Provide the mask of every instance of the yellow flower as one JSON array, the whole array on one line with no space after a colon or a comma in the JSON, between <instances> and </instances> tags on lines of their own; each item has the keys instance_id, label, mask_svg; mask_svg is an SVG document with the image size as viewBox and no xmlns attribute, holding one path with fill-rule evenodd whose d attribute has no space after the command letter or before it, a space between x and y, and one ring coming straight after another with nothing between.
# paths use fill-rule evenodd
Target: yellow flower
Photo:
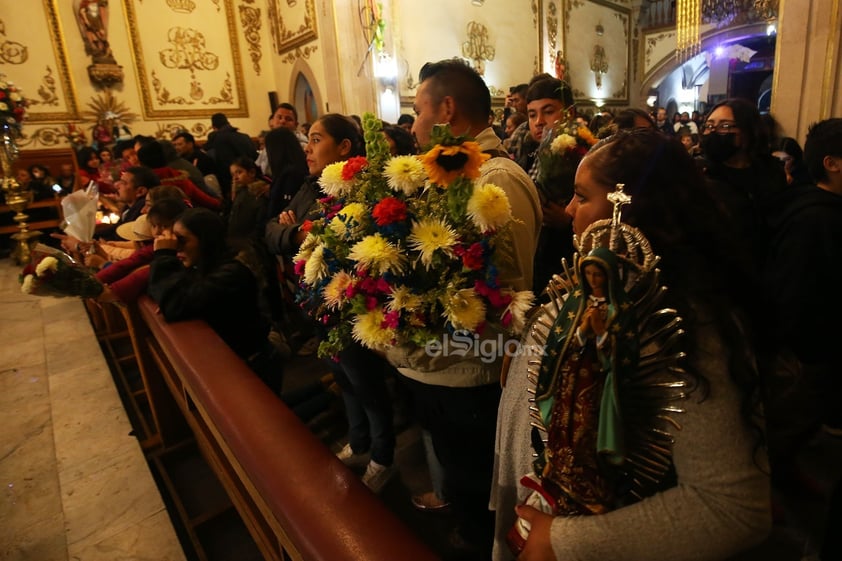
<instances>
[{"instance_id":1,"label":"yellow flower","mask_svg":"<svg viewBox=\"0 0 842 561\"><path fill-rule=\"evenodd\" d=\"M2 112L8 111L8 109L9 109L7 104L3 102L0 102L0 111L4 111Z\"/></svg>"},{"instance_id":2,"label":"yellow flower","mask_svg":"<svg viewBox=\"0 0 842 561\"><path fill-rule=\"evenodd\" d=\"M435 251L440 250L451 256L451 248L457 241L458 237L457 232L442 219L424 219L420 222L413 223L412 230L407 240L409 247L414 250L420 252L420 260L429 271Z\"/></svg>"},{"instance_id":3,"label":"yellow flower","mask_svg":"<svg viewBox=\"0 0 842 561\"><path fill-rule=\"evenodd\" d=\"M379 275L389 271L399 273L403 271L406 259L398 247L391 243L379 234L367 236L353 246L349 254L349 258L357 262L362 268L372 270Z\"/></svg>"},{"instance_id":4,"label":"yellow flower","mask_svg":"<svg viewBox=\"0 0 842 561\"><path fill-rule=\"evenodd\" d=\"M30 294L34 287L34 275L29 274L25 276L21 285L21 290L23 293Z\"/></svg>"},{"instance_id":5,"label":"yellow flower","mask_svg":"<svg viewBox=\"0 0 842 561\"><path fill-rule=\"evenodd\" d=\"M457 291L449 296L444 305L445 310L444 315L456 329L465 329L469 331L474 331L481 322L485 319L486 311L483 301L473 288L468 288Z\"/></svg>"},{"instance_id":6,"label":"yellow flower","mask_svg":"<svg viewBox=\"0 0 842 561\"><path fill-rule=\"evenodd\" d=\"M309 259L314 249L319 244L319 238L312 233L308 233L301 245L296 255L294 256L293 261L296 262L304 260L305 261Z\"/></svg>"},{"instance_id":7,"label":"yellow flower","mask_svg":"<svg viewBox=\"0 0 842 561\"><path fill-rule=\"evenodd\" d=\"M389 187L395 191L402 191L408 196L412 195L417 189L423 186L426 179L424 168L417 156L408 155L406 156L399 156L391 158L386 165L383 172L388 181Z\"/></svg>"},{"instance_id":8,"label":"yellow flower","mask_svg":"<svg viewBox=\"0 0 842 561\"><path fill-rule=\"evenodd\" d=\"M56 271L58 267L58 261L55 257L49 256L44 258L40 261L36 267L35 272L38 277L43 276L46 271Z\"/></svg>"},{"instance_id":9,"label":"yellow flower","mask_svg":"<svg viewBox=\"0 0 842 561\"><path fill-rule=\"evenodd\" d=\"M320 244L313 249L311 254L305 263L303 279L308 285L313 285L323 278L327 275L328 269L324 259L324 246Z\"/></svg>"},{"instance_id":10,"label":"yellow flower","mask_svg":"<svg viewBox=\"0 0 842 561\"><path fill-rule=\"evenodd\" d=\"M413 311L418 309L422 304L422 299L411 291L408 287L402 285L394 288L390 296L390 299L386 306L387 311Z\"/></svg>"},{"instance_id":11,"label":"yellow flower","mask_svg":"<svg viewBox=\"0 0 842 561\"><path fill-rule=\"evenodd\" d=\"M444 146L439 144L435 146L422 156L422 161L431 182L443 186L447 186L460 176L475 180L479 175L480 166L491 156L482 152L477 141L467 141L459 145Z\"/></svg>"},{"instance_id":12,"label":"yellow flower","mask_svg":"<svg viewBox=\"0 0 842 561\"><path fill-rule=\"evenodd\" d=\"M485 184L475 188L467 204L467 214L478 228L483 232L494 231L509 222L512 217L511 205L505 192L502 188L492 184Z\"/></svg>"},{"instance_id":13,"label":"yellow flower","mask_svg":"<svg viewBox=\"0 0 842 561\"><path fill-rule=\"evenodd\" d=\"M377 348L390 345L395 338L395 334L393 329L383 327L384 315L382 308L378 307L366 313L360 314L355 318L352 332L354 339L369 348Z\"/></svg>"},{"instance_id":14,"label":"yellow flower","mask_svg":"<svg viewBox=\"0 0 842 561\"><path fill-rule=\"evenodd\" d=\"M353 277L344 271L338 271L331 279L323 290L324 300L328 308L336 310L339 309L346 299L345 293L347 288L353 283Z\"/></svg>"},{"instance_id":15,"label":"yellow flower","mask_svg":"<svg viewBox=\"0 0 842 561\"><path fill-rule=\"evenodd\" d=\"M598 142L598 140L587 127L579 126L577 130L577 135L582 139L589 145L592 146Z\"/></svg>"},{"instance_id":16,"label":"yellow flower","mask_svg":"<svg viewBox=\"0 0 842 561\"><path fill-rule=\"evenodd\" d=\"M362 220L366 213L366 207L360 203L349 203L339 211L335 217L331 221L329 226L337 235L342 236L349 232L353 234L361 230L361 226Z\"/></svg>"},{"instance_id":17,"label":"yellow flower","mask_svg":"<svg viewBox=\"0 0 842 561\"><path fill-rule=\"evenodd\" d=\"M576 138L565 133L556 137L552 142L550 147L552 152L563 155L569 150L575 147L577 143Z\"/></svg>"},{"instance_id":18,"label":"yellow flower","mask_svg":"<svg viewBox=\"0 0 842 561\"><path fill-rule=\"evenodd\" d=\"M342 173L345 163L343 160L329 165L325 167L319 179L319 184L323 192L329 196L338 197L343 195L350 191L353 184L351 181L347 181L342 178Z\"/></svg>"}]
</instances>

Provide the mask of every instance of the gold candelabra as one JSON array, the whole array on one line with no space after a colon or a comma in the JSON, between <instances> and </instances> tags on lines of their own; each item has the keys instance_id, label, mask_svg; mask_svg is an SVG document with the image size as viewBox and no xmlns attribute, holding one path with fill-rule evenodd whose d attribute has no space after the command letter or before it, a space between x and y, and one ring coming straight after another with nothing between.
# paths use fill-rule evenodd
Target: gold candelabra
<instances>
[{"instance_id":1,"label":"gold candelabra","mask_svg":"<svg viewBox=\"0 0 842 561\"><path fill-rule=\"evenodd\" d=\"M33 192L26 186L22 186L13 178L12 165L18 154L18 148L16 142L16 131L4 122L0 127L0 163L3 172L2 187L6 203L15 213L13 218L17 225L19 232L10 237L18 242L12 253L12 257L18 265L28 264L31 260L31 252L30 248L31 240L39 236L41 232L35 231L29 231L27 221L30 217L24 212L33 199Z\"/></svg>"}]
</instances>

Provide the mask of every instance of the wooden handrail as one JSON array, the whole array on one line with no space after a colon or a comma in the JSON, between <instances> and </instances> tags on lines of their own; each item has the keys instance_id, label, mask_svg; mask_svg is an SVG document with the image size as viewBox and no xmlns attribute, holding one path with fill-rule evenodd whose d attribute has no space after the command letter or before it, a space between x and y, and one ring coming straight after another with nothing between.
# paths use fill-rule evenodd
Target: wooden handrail
<instances>
[{"instance_id":1,"label":"wooden handrail","mask_svg":"<svg viewBox=\"0 0 842 561\"><path fill-rule=\"evenodd\" d=\"M211 328L201 321L166 323L152 300L145 296L139 303L140 315L152 335L152 354L159 348L171 368L164 375L197 438L197 442L234 502L266 559L282 559L284 551L290 558L308 561L334 561L342 559L363 559L373 561L431 561L438 558L382 502L363 485L360 479L336 458L221 340Z\"/></svg>"}]
</instances>

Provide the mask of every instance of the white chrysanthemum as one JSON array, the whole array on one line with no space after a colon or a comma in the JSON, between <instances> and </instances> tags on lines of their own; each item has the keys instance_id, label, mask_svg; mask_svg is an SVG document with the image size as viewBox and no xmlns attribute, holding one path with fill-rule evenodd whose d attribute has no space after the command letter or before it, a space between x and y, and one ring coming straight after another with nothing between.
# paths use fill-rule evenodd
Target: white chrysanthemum
<instances>
[{"instance_id":1,"label":"white chrysanthemum","mask_svg":"<svg viewBox=\"0 0 842 561\"><path fill-rule=\"evenodd\" d=\"M308 233L300 246L298 251L292 260L295 262L308 260L314 249L319 243L319 238L311 233Z\"/></svg>"},{"instance_id":2,"label":"white chrysanthemum","mask_svg":"<svg viewBox=\"0 0 842 561\"><path fill-rule=\"evenodd\" d=\"M17 92L10 92L9 96L11 100L17 102L22 100L23 99L21 95Z\"/></svg>"},{"instance_id":3,"label":"white chrysanthemum","mask_svg":"<svg viewBox=\"0 0 842 561\"><path fill-rule=\"evenodd\" d=\"M55 257L49 256L44 258L40 261L36 267L35 272L38 277L43 276L46 271L51 271L55 272L58 267L58 261Z\"/></svg>"},{"instance_id":4,"label":"white chrysanthemum","mask_svg":"<svg viewBox=\"0 0 842 561\"><path fill-rule=\"evenodd\" d=\"M387 311L413 311L418 309L422 305L422 301L421 297L414 293L407 287L402 285L394 288L391 293L389 301L386 306Z\"/></svg>"},{"instance_id":5,"label":"white chrysanthemum","mask_svg":"<svg viewBox=\"0 0 842 561\"><path fill-rule=\"evenodd\" d=\"M368 312L360 314L354 319L354 324L352 330L353 337L363 345L369 348L375 349L384 347L390 345L395 337L395 334L393 329L383 327L384 315L382 308L378 307Z\"/></svg>"},{"instance_id":6,"label":"white chrysanthemum","mask_svg":"<svg viewBox=\"0 0 842 561\"><path fill-rule=\"evenodd\" d=\"M502 188L492 184L486 184L475 187L467 205L467 213L475 225L483 232L496 230L509 222L512 217L511 205L505 192Z\"/></svg>"},{"instance_id":7,"label":"white chrysanthemum","mask_svg":"<svg viewBox=\"0 0 842 561\"><path fill-rule=\"evenodd\" d=\"M464 329L470 331L475 331L478 325L485 319L486 311L485 306L483 301L473 288L459 290L450 295L446 302L444 302L444 315L456 329Z\"/></svg>"},{"instance_id":8,"label":"white chrysanthemum","mask_svg":"<svg viewBox=\"0 0 842 561\"><path fill-rule=\"evenodd\" d=\"M34 288L34 275L28 274L24 278L21 285L21 291L27 294L31 294Z\"/></svg>"},{"instance_id":9,"label":"white chrysanthemum","mask_svg":"<svg viewBox=\"0 0 842 561\"><path fill-rule=\"evenodd\" d=\"M379 234L366 236L352 247L348 257L356 262L363 268L371 270L377 274L382 274L388 271L401 274L405 266L406 258L401 252L399 248Z\"/></svg>"},{"instance_id":10,"label":"white chrysanthemum","mask_svg":"<svg viewBox=\"0 0 842 561\"><path fill-rule=\"evenodd\" d=\"M512 321L509 328L513 333L520 333L523 329L525 325L526 314L531 307L534 299L534 294L530 291L518 291L511 294L512 298L511 302L503 313L504 316L509 311L512 317Z\"/></svg>"},{"instance_id":11,"label":"white chrysanthemum","mask_svg":"<svg viewBox=\"0 0 842 561\"><path fill-rule=\"evenodd\" d=\"M387 163L383 172L388 181L389 187L396 191L403 191L407 196L411 195L426 183L426 174L423 165L416 156L409 155L392 157Z\"/></svg>"},{"instance_id":12,"label":"white chrysanthemum","mask_svg":"<svg viewBox=\"0 0 842 561\"><path fill-rule=\"evenodd\" d=\"M565 154L569 150L575 147L577 143L576 138L565 133L556 137L551 144L551 151L558 154Z\"/></svg>"},{"instance_id":13,"label":"white chrysanthemum","mask_svg":"<svg viewBox=\"0 0 842 561\"><path fill-rule=\"evenodd\" d=\"M324 260L324 245L318 244L313 250L305 264L303 279L308 285L313 285L326 276L328 272L328 267Z\"/></svg>"},{"instance_id":14,"label":"white chrysanthemum","mask_svg":"<svg viewBox=\"0 0 842 561\"><path fill-rule=\"evenodd\" d=\"M366 212L366 207L360 203L350 203L341 209L328 225L337 235L342 236L346 235L349 231L353 234L360 231L362 220Z\"/></svg>"},{"instance_id":15,"label":"white chrysanthemum","mask_svg":"<svg viewBox=\"0 0 842 561\"><path fill-rule=\"evenodd\" d=\"M424 219L419 222L414 223L407 242L411 249L419 252L421 261L428 270L431 266L435 252L440 250L449 255L453 254L451 249L458 240L458 233L442 219Z\"/></svg>"},{"instance_id":16,"label":"white chrysanthemum","mask_svg":"<svg viewBox=\"0 0 842 561\"><path fill-rule=\"evenodd\" d=\"M338 197L342 196L348 192L352 185L352 181L347 181L342 178L342 172L346 162L340 161L329 165L325 167L319 179L319 184L323 192L329 196Z\"/></svg>"},{"instance_id":17,"label":"white chrysanthemum","mask_svg":"<svg viewBox=\"0 0 842 561\"><path fill-rule=\"evenodd\" d=\"M328 308L336 310L340 308L346 299L346 290L353 282L353 277L344 271L338 271L331 279L323 290L324 302Z\"/></svg>"}]
</instances>

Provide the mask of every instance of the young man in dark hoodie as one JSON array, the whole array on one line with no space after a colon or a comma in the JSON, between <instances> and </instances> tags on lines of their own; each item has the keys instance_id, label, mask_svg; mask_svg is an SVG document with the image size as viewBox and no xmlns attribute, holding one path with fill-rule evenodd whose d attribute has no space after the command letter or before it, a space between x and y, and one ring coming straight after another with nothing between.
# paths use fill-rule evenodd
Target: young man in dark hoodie
<instances>
[{"instance_id":1,"label":"young man in dark hoodie","mask_svg":"<svg viewBox=\"0 0 842 561\"><path fill-rule=\"evenodd\" d=\"M778 356L790 354L784 362L795 368L784 369L795 374L788 379L787 393L773 394L767 407L770 451L774 481L781 483L780 476L792 476L786 469L794 464L795 454L822 422L830 433L842 432L842 377L839 372L842 356L840 344L842 340L842 301L835 292L842 286L842 141L842 117L818 122L810 127L804 148L804 158L814 183L794 186L786 192L788 196L782 211L771 224L773 235L763 278L766 297L774 318L772 346L780 351ZM842 523L842 485L837 482L829 517L822 559L842 559L842 542L837 533L832 536L829 528L839 528ZM784 415L773 405L783 401L788 405ZM774 378L769 388L773 392L781 387ZM796 427L802 427L801 434L795 434Z\"/></svg>"}]
</instances>

